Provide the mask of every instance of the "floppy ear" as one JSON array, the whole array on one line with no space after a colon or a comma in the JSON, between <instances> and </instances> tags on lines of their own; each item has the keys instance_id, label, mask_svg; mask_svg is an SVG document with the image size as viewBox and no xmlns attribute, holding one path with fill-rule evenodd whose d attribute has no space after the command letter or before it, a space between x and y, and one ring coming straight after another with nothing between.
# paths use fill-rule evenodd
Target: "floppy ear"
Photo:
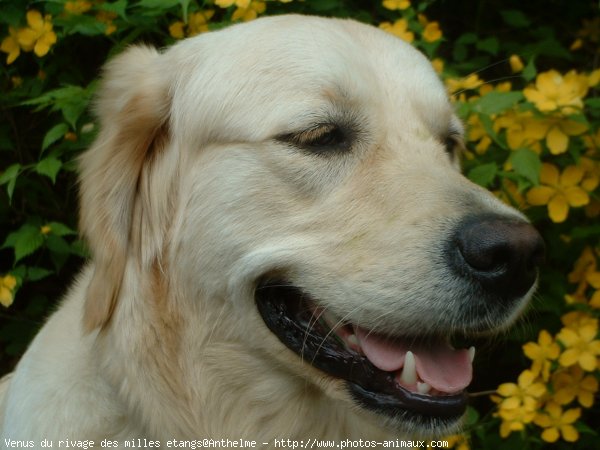
<instances>
[{"instance_id":1,"label":"floppy ear","mask_svg":"<svg viewBox=\"0 0 600 450\"><path fill-rule=\"evenodd\" d=\"M98 92L96 107L100 128L99 133L92 147L82 155L80 162L80 227L90 247L94 264L94 275L88 287L84 313L84 326L87 332L107 324L115 307L121 287L128 257L138 258L143 266L158 255L168 213L169 191L166 180L152 192L154 178L165 173L156 174L156 166L163 163L169 138L168 124L170 103L167 75L170 71L162 67L162 56L154 49L146 47L132 47L109 62L104 73L104 80ZM172 156L170 166L174 166Z\"/></svg>"}]
</instances>

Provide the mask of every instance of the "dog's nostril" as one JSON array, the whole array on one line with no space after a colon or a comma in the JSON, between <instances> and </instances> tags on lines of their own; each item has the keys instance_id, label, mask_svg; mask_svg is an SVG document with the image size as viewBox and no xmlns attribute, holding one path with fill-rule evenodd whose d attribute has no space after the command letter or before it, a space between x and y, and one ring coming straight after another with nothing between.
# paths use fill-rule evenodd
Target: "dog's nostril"
<instances>
[{"instance_id":1,"label":"dog's nostril","mask_svg":"<svg viewBox=\"0 0 600 450\"><path fill-rule=\"evenodd\" d=\"M461 267L461 273L480 282L485 289L499 295L503 298L508 299L523 295L529 290L535 281L537 268L543 261L545 252L543 240L537 231L528 223L520 220L510 219L498 216L485 216L479 218L475 217L463 222L458 228L455 237L455 243L458 249L460 256L458 263Z\"/></svg>"}]
</instances>

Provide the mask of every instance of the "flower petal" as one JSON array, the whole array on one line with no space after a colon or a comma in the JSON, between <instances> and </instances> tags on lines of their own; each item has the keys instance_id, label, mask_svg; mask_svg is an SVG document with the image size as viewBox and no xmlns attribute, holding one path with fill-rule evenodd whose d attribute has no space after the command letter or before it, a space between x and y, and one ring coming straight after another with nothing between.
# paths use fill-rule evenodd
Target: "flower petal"
<instances>
[{"instance_id":1,"label":"flower petal","mask_svg":"<svg viewBox=\"0 0 600 450\"><path fill-rule=\"evenodd\" d=\"M582 189L578 187L572 187L565 189L564 194L567 200L569 205L573 207L580 207L588 204L590 200L588 193Z\"/></svg>"},{"instance_id":2,"label":"flower petal","mask_svg":"<svg viewBox=\"0 0 600 450\"><path fill-rule=\"evenodd\" d=\"M556 223L561 223L565 221L568 215L569 210L569 206L566 198L562 195L555 195L548 204L548 210L549 216L552 221Z\"/></svg>"},{"instance_id":3,"label":"flower petal","mask_svg":"<svg viewBox=\"0 0 600 450\"><path fill-rule=\"evenodd\" d=\"M546 137L546 143L551 153L555 155L563 153L567 150L569 139L567 135L558 127L554 125L549 131Z\"/></svg>"}]
</instances>

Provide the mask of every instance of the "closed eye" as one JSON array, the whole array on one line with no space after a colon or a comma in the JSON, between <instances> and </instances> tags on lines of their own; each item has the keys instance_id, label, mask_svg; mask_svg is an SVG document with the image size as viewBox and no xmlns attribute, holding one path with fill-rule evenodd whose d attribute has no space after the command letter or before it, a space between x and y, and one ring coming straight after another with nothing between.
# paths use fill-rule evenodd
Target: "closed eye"
<instances>
[{"instance_id":1,"label":"closed eye","mask_svg":"<svg viewBox=\"0 0 600 450\"><path fill-rule=\"evenodd\" d=\"M349 134L337 124L327 123L325 124L318 124L308 129L295 133L286 134L278 137L278 140L292 144L297 147L318 153L323 153L344 150L348 148L350 144Z\"/></svg>"},{"instance_id":2,"label":"closed eye","mask_svg":"<svg viewBox=\"0 0 600 450\"><path fill-rule=\"evenodd\" d=\"M445 137L444 142L445 149L447 153L451 159L455 159L457 157L464 147L461 135L457 133L451 133Z\"/></svg>"}]
</instances>

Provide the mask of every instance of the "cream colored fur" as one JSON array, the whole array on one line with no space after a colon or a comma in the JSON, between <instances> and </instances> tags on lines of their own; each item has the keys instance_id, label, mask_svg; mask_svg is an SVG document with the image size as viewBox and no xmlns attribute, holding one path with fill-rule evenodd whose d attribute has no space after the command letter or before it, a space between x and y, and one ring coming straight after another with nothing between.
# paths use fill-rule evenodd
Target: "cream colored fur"
<instances>
[{"instance_id":1,"label":"cream colored fur","mask_svg":"<svg viewBox=\"0 0 600 450\"><path fill-rule=\"evenodd\" d=\"M464 178L443 147L448 130L462 131L442 84L425 58L412 47L379 30L355 22L291 16L262 19L186 40L161 53L146 47L131 47L108 64L97 104L100 132L94 146L81 158L81 229L94 254L59 308L42 329L8 381L1 387L0 440L85 439L159 439L242 438L272 443L274 438L382 439L408 436L355 404L340 381L318 371L285 347L265 326L254 304L254 287L259 276L281 270L298 286L306 289L335 314L381 332L416 332L443 326L447 310L460 300L460 294L452 295L452 280L445 279L424 255L448 233L449 225L470 212L488 211L515 217L519 214ZM335 155L314 155L275 138L333 120L350 122L360 129L350 151ZM511 322L519 308L500 322Z\"/></svg>"}]
</instances>

